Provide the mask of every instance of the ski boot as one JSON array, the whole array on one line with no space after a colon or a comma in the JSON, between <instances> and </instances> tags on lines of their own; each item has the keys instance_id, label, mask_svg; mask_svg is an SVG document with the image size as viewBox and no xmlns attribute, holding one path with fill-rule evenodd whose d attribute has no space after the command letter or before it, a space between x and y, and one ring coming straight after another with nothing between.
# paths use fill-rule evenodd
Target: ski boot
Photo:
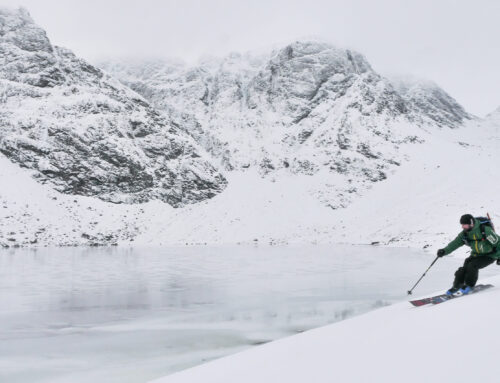
<instances>
[{"instance_id":1,"label":"ski boot","mask_svg":"<svg viewBox=\"0 0 500 383\"><path fill-rule=\"evenodd\" d=\"M454 287L450 288L447 292L446 290L446 295L449 296L456 295L456 293L460 291L460 288L456 287Z\"/></svg>"},{"instance_id":2,"label":"ski boot","mask_svg":"<svg viewBox=\"0 0 500 383\"><path fill-rule=\"evenodd\" d=\"M472 293L473 287L466 285L464 285L460 290L461 294L465 295L470 293L471 291Z\"/></svg>"}]
</instances>

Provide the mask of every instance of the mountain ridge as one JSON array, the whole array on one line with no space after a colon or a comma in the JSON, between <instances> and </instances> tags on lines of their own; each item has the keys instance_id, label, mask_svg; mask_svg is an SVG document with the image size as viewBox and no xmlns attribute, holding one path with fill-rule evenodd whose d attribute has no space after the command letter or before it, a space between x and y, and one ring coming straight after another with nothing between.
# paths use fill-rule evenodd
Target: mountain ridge
<instances>
[{"instance_id":1,"label":"mountain ridge","mask_svg":"<svg viewBox=\"0 0 500 383\"><path fill-rule=\"evenodd\" d=\"M373 183L384 179L406 159L399 147L403 145L423 143L432 129L459 126L471 118L459 104L438 87L430 88L433 93L416 96L398 93L392 82L375 72L364 56L350 49L338 48L325 42L297 41L265 54L232 53L222 58L212 58L195 65L171 65L158 61L130 66L125 63L101 63L101 67L142 95L154 106L184 127L189 134L217 159L226 171L243 170L253 166L264 176L274 177L283 172L313 176L321 172L325 179L325 185L311 191L327 206L334 208L347 206L353 194L359 194ZM337 185L333 191L327 185Z\"/></svg>"},{"instance_id":2,"label":"mountain ridge","mask_svg":"<svg viewBox=\"0 0 500 383\"><path fill-rule=\"evenodd\" d=\"M9 10L0 9L0 99L2 106L0 113L1 132L0 151L19 165L35 170L37 178L42 182L48 182L57 190L64 193L94 196L115 203L135 203L158 199L177 207L212 197L224 189L227 182L213 164L209 156L191 138L161 115L142 97L87 62L78 58L68 49L52 46L44 31L35 24L25 9Z\"/></svg>"}]
</instances>

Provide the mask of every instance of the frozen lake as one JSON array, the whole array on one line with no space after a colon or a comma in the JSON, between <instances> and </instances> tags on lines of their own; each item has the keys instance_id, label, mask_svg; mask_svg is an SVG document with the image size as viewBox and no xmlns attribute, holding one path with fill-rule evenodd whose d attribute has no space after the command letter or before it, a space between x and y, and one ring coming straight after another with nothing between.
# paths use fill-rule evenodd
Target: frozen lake
<instances>
[{"instance_id":1,"label":"frozen lake","mask_svg":"<svg viewBox=\"0 0 500 383\"><path fill-rule=\"evenodd\" d=\"M142 382L265 342L349 317L391 303L407 299L406 293L435 257L417 250L361 246L233 247L98 248L17 249L0 251L0 382L108 382ZM449 257L438 262L416 290L416 296L436 290L443 290L451 285L454 271L463 260ZM496 265L482 271L481 276L497 274Z\"/></svg>"}]
</instances>

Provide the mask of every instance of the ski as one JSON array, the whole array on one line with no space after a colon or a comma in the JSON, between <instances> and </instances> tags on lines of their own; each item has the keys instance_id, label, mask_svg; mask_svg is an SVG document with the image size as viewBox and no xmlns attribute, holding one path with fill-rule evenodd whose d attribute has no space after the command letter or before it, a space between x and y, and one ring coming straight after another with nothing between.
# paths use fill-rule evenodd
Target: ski
<instances>
[{"instance_id":1,"label":"ski","mask_svg":"<svg viewBox=\"0 0 500 383\"><path fill-rule=\"evenodd\" d=\"M429 304L438 304L446 301L452 299L460 297L464 295L459 291L452 295L443 294L431 297L420 299L410 301L411 304L417 307ZM493 287L490 283L485 285L481 284L480 285L476 285L470 293L466 294L467 295L473 294L486 289Z\"/></svg>"}]
</instances>

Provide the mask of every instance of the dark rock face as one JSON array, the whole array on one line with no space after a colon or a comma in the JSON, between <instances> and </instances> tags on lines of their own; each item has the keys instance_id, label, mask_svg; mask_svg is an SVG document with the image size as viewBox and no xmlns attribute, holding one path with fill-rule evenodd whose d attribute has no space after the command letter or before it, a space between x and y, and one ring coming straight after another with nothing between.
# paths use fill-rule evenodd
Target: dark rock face
<instances>
[{"instance_id":1,"label":"dark rock face","mask_svg":"<svg viewBox=\"0 0 500 383\"><path fill-rule=\"evenodd\" d=\"M216 169L206 152L179 127L157 112L140 96L97 68L78 58L67 49L52 46L43 30L36 26L25 10L12 11L0 9L0 152L22 166L35 170L34 175L42 182L49 182L60 192L92 196L118 203L137 203L159 198L175 207L197 202L212 197L224 189L227 183L225 179Z\"/></svg>"}]
</instances>

